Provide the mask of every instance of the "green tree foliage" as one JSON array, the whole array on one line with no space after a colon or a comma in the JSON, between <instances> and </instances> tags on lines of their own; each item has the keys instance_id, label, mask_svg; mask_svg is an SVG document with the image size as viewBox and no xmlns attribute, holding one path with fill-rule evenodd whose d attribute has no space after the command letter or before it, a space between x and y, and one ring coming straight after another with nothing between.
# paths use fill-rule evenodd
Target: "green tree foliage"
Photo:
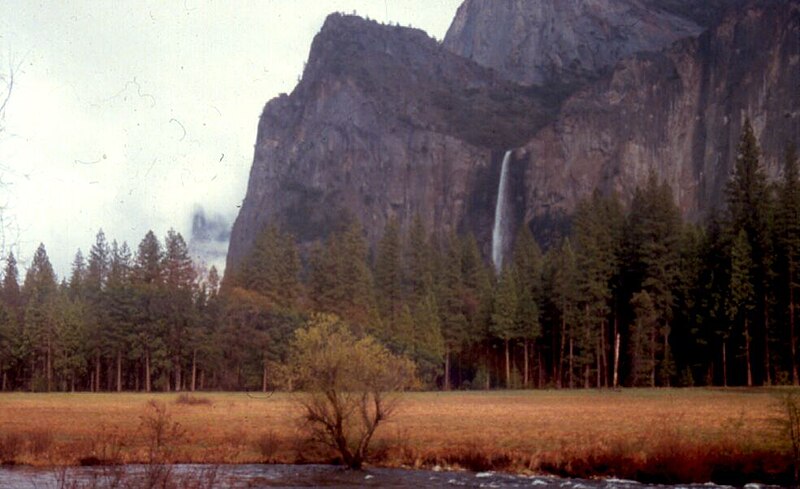
<instances>
[{"instance_id":1,"label":"green tree foliage","mask_svg":"<svg viewBox=\"0 0 800 489\"><path fill-rule=\"evenodd\" d=\"M469 331L469 321L464 312L464 300L465 288L462 273L462 249L458 237L454 234L450 236L443 260L443 267L438 300L442 334L444 342L444 354L445 360L443 385L445 390L449 390L451 386L450 370L451 355L460 352L463 347Z\"/></svg>"},{"instance_id":2,"label":"green tree foliage","mask_svg":"<svg viewBox=\"0 0 800 489\"><path fill-rule=\"evenodd\" d=\"M22 292L25 303L24 316L24 328L23 333L31 347L30 390L45 390L49 391L54 388L53 381L53 360L56 341L56 324L55 303L57 292L57 284L55 275L44 245L40 244L35 253L30 267L27 272Z\"/></svg>"},{"instance_id":3,"label":"green tree foliage","mask_svg":"<svg viewBox=\"0 0 800 489\"><path fill-rule=\"evenodd\" d=\"M294 238L289 234L281 232L277 226L272 225L266 228L256 240L252 252L243 262L238 273L237 283L242 287L255 291L263 295L277 305L284 307L290 307L300 299L301 291L299 278L300 268L300 261Z\"/></svg>"},{"instance_id":4,"label":"green tree foliage","mask_svg":"<svg viewBox=\"0 0 800 489\"><path fill-rule=\"evenodd\" d=\"M398 401L397 393L413 386L415 367L410 360L393 354L371 336L359 337L334 316L315 316L306 328L299 329L292 344L289 364L294 384L305 392L300 397L310 439L337 451L346 466L358 469L367 458L369 445L378 427L392 417Z\"/></svg>"},{"instance_id":5,"label":"green tree foliage","mask_svg":"<svg viewBox=\"0 0 800 489\"><path fill-rule=\"evenodd\" d=\"M658 362L651 362L651 380L655 380L658 368L662 385L669 385L675 373L669 343L676 291L679 283L682 224L679 210L673 201L672 190L666 182L659 183L655 175L651 173L645 187L638 189L634 196L626 226L626 259L629 272L628 277L630 284L647 292L657 320L651 322L643 323L655 329L647 334L652 340L651 353L659 357Z\"/></svg>"},{"instance_id":6,"label":"green tree foliage","mask_svg":"<svg viewBox=\"0 0 800 489\"><path fill-rule=\"evenodd\" d=\"M375 288L378 306L382 317L389 330L396 328L403 309L404 297L404 283L401 240L399 225L395 219L390 219L387 224L382 237L377 246L375 265Z\"/></svg>"},{"instance_id":7,"label":"green tree foliage","mask_svg":"<svg viewBox=\"0 0 800 489\"><path fill-rule=\"evenodd\" d=\"M623 215L620 203L615 196L604 197L595 191L592 197L579 203L575 213L574 226L574 235L576 243L576 261L579 272L578 283L582 299L582 318L576 325L573 336L574 342L576 367L583 372L584 386L588 387L590 382L590 371L594 365L598 385L604 377L603 365L607 364L605 355L607 339L608 318L613 291L611 282L619 272L619 258L623 225Z\"/></svg>"},{"instance_id":8,"label":"green tree foliage","mask_svg":"<svg viewBox=\"0 0 800 489\"><path fill-rule=\"evenodd\" d=\"M513 271L510 267L504 267L498 281L493 302L490 331L493 336L503 342L505 357L505 383L508 388L512 388L511 375L510 343L520 337L518 313L517 285Z\"/></svg>"},{"instance_id":9,"label":"green tree foliage","mask_svg":"<svg viewBox=\"0 0 800 489\"><path fill-rule=\"evenodd\" d=\"M79 252L60 287L43 246L32 256L22 289L14 255L7 256L0 295L0 389L71 390L275 389L293 387L285 375L296 330L318 313L333 313L344 319L356 340L369 335L392 355L412 360L424 386L448 389L531 386L573 387L766 384L774 381L799 383L795 324L800 252L800 179L795 152L788 151L781 180L768 186L753 129L745 124L723 211L692 225L682 221L668 185L651 175L635 193L625 212L616 197L595 193L578 204L565 236L542 253L527 222L519 230L508 266L496 277L486 254L470 232L429 233L419 215L402 224L391 219L376 247L369 249L364 228L352 219L314 244L299 246L293 237L276 226L267 227L222 289L218 270L203 271L191 260L185 240L172 229L162 242L149 231L132 255L126 244L109 243L101 230L85 257Z\"/></svg>"},{"instance_id":10,"label":"green tree foliage","mask_svg":"<svg viewBox=\"0 0 800 489\"><path fill-rule=\"evenodd\" d=\"M750 246L751 260L754 266L752 280L754 287L755 303L752 316L759 318L760 327L753 330L759 333L751 336L764 347L761 362L763 369L761 376L763 382L768 384L771 380L769 347L770 341L770 320L769 316L772 291L774 256L771 241L772 197L760 159L760 150L750 121L746 119L739 142L733 174L726 187L728 218L728 231L733 240L743 230Z\"/></svg>"},{"instance_id":11,"label":"green tree foliage","mask_svg":"<svg viewBox=\"0 0 800 489\"><path fill-rule=\"evenodd\" d=\"M566 379L568 387L574 387L573 366L574 336L579 317L579 297L577 260L569 238L563 240L558 248L548 252L544 268L544 294L546 298L548 322L551 324L550 333L552 348L552 378L557 387L561 387Z\"/></svg>"},{"instance_id":12,"label":"green tree foliage","mask_svg":"<svg viewBox=\"0 0 800 489\"><path fill-rule=\"evenodd\" d=\"M752 386L751 346L750 313L754 307L755 297L755 287L753 283L753 274L754 264L752 260L752 252L746 232L743 228L736 237L733 243L731 254L730 294L728 296L727 309L729 321L738 325L745 340L745 347L747 378L747 385Z\"/></svg>"},{"instance_id":13,"label":"green tree foliage","mask_svg":"<svg viewBox=\"0 0 800 489\"><path fill-rule=\"evenodd\" d=\"M541 337L540 312L539 304L541 300L542 288L542 254L528 226L524 224L517 236L512 257L513 263L513 273L516 286L517 305L518 337L522 339L523 345L523 383L524 387L529 387L529 379L530 347Z\"/></svg>"},{"instance_id":14,"label":"green tree foliage","mask_svg":"<svg viewBox=\"0 0 800 489\"><path fill-rule=\"evenodd\" d=\"M775 223L775 232L781 283L781 293L787 307L785 312L789 326L788 339L790 350L791 377L793 385L800 385L800 378L798 374L797 341L796 325L797 315L797 290L800 285L800 174L796 149L794 146L789 146L786 152L782 179L778 188L777 208Z\"/></svg>"},{"instance_id":15,"label":"green tree foliage","mask_svg":"<svg viewBox=\"0 0 800 489\"><path fill-rule=\"evenodd\" d=\"M628 345L629 351L630 373L630 384L637 387L644 386L656 386L655 370L656 362L656 346L659 316L656 306L649 293L644 290L634 294L631 300L631 304L635 318L631 326Z\"/></svg>"},{"instance_id":16,"label":"green tree foliage","mask_svg":"<svg viewBox=\"0 0 800 489\"><path fill-rule=\"evenodd\" d=\"M161 245L158 239L152 231L148 231L140 243L135 257L132 273L132 286L134 295L136 299L134 320L136 325L133 339L132 346L143 366L143 382L145 391L150 392L153 388L153 380L154 372L163 368L166 362L166 322L162 314L163 303L161 293L165 275L163 268L163 253Z\"/></svg>"}]
</instances>

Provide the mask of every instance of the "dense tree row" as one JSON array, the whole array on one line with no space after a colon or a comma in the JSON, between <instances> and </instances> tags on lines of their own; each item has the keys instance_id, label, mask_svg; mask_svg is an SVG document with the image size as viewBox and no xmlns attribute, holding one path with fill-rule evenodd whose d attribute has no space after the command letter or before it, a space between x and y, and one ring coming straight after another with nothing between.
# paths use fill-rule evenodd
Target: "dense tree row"
<instances>
[{"instance_id":1,"label":"dense tree row","mask_svg":"<svg viewBox=\"0 0 800 489\"><path fill-rule=\"evenodd\" d=\"M41 245L20 287L14 255L8 255L0 295L0 364L3 389L60 390L163 390L292 388L280 383L293 333L315 312L333 313L349 322L356 333L370 333L390 349L415 361L423 384L440 388L652 386L798 384L796 308L800 283L800 177L796 152L788 150L781 180L770 185L764 174L755 137L748 122L742 135L734 171L726 189L726 206L701 227L683 221L669 186L651 175L626 211L616 197L596 193L577 205L569 232L543 253L527 225L518 230L510 259L501 271L488 266L473 236L431 233L417 217L405 229L391 219L375 249L369 250L362 227L354 219L312 246L299 247L292 236L273 226L265 229L240 267L228 274L222 288L216 270L200 271L192 264L183 237L170 230L162 244L151 231L133 252L99 234L87 257L77 253L70 278L59 283Z\"/></svg>"}]
</instances>

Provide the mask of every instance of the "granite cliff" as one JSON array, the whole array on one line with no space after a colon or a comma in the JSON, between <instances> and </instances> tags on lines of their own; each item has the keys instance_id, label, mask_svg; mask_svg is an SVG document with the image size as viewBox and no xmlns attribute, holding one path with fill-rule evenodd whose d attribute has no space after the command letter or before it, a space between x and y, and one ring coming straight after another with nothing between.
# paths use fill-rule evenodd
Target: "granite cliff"
<instances>
[{"instance_id":1,"label":"granite cliff","mask_svg":"<svg viewBox=\"0 0 800 489\"><path fill-rule=\"evenodd\" d=\"M510 200L514 224L545 220L572 209L578 199L595 189L619 191L625 198L652 171L671 182L685 215L698 218L719 201L743 119L749 115L758 131L771 175L776 175L784 144L800 139L800 31L800 2L694 2L690 0L467 0L460 9L442 45L418 30L382 25L351 16L331 15L315 39L302 80L292 93L267 102L261 117L247 194L232 231L228 255L229 270L237 265L265 224L275 221L306 243L325 234L351 216L362 220L372 244L380 237L386 220L396 216L402 224L418 213L430 229L473 231L488 255L501 160L506 149L515 149L510 160Z\"/></svg>"}]
</instances>

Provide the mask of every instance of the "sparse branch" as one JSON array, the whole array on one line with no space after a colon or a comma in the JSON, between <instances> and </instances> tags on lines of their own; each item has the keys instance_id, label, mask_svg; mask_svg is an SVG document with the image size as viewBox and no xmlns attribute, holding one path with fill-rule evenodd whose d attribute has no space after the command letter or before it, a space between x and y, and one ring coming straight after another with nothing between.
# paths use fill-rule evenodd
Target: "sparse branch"
<instances>
[{"instance_id":1,"label":"sparse branch","mask_svg":"<svg viewBox=\"0 0 800 489\"><path fill-rule=\"evenodd\" d=\"M379 426L391 416L396 406L396 398L386 396L388 392L402 390L410 386L414 376L413 364L407 359L393 355L382 345L370 337L358 338L338 319L328 316L321 316L314 319L311 326L298 332L293 346L292 365L297 384L305 391L299 401L304 411L303 417L311 440L337 451L345 464L358 470L367 457L369 444Z\"/></svg>"}]
</instances>

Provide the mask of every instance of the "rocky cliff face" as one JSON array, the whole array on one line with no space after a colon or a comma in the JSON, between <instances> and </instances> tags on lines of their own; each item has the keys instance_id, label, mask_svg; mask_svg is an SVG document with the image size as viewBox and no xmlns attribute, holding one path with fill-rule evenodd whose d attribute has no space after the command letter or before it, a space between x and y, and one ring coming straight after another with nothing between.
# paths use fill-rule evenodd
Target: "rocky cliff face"
<instances>
[{"instance_id":1,"label":"rocky cliff face","mask_svg":"<svg viewBox=\"0 0 800 489\"><path fill-rule=\"evenodd\" d=\"M331 15L315 39L303 78L293 93L268 102L262 114L246 198L232 231L227 264L235 266L249 249L257 233L269 222L276 222L305 242L323 236L352 216L364 223L372 243L379 237L387 218L396 217L403 223L419 213L426 224L444 230L459 226L490 230L501 148L521 146L552 119L566 94L561 90L523 87L499 77L495 72L444 50L422 31L381 25L352 16Z\"/></svg>"},{"instance_id":2,"label":"rocky cliff face","mask_svg":"<svg viewBox=\"0 0 800 489\"><path fill-rule=\"evenodd\" d=\"M496 70L512 80L525 84L542 84L595 78L623 58L637 52L658 50L682 38L698 35L703 30L694 20L648 4L639 0L569 0L547 1L515 0L467 0L460 7L445 39L445 46L453 52Z\"/></svg>"},{"instance_id":3,"label":"rocky cliff face","mask_svg":"<svg viewBox=\"0 0 800 489\"><path fill-rule=\"evenodd\" d=\"M711 208L722 203L724 186L730 174L743 121L747 116L752 120L761 144L768 173L774 178L778 176L785 145L800 138L800 2L776 2L734 11L698 38L687 39L662 52L634 56L621 62L611 74L568 98L554 122L541 131L521 150L528 165L526 173L527 217L540 216L554 209L571 209L577 200L596 188L616 192L629 199L634 189L653 171L671 184L684 215L697 219Z\"/></svg>"},{"instance_id":4,"label":"rocky cliff face","mask_svg":"<svg viewBox=\"0 0 800 489\"><path fill-rule=\"evenodd\" d=\"M744 8L739 1L725 1L728 10L710 8L723 1L695 2L688 0L467 0L459 11L443 47L421 31L378 24L350 16L332 15L315 39L303 78L292 94L269 101L262 114L247 194L232 232L228 256L228 269L234 269L266 223L276 222L305 242L323 236L350 217L361 219L373 244L379 237L388 218L398 217L402 225L419 213L429 228L443 233L454 228L473 231L488 257L501 158L506 149L515 148L510 164L512 227L533 220L541 222L572 209L577 200L597 188L629 196L651 171L669 180L686 215L697 217L720 200L744 116L750 116L760 136L770 173L776 176L784 144L800 140L800 58L800 0L763 2Z\"/></svg>"}]
</instances>

